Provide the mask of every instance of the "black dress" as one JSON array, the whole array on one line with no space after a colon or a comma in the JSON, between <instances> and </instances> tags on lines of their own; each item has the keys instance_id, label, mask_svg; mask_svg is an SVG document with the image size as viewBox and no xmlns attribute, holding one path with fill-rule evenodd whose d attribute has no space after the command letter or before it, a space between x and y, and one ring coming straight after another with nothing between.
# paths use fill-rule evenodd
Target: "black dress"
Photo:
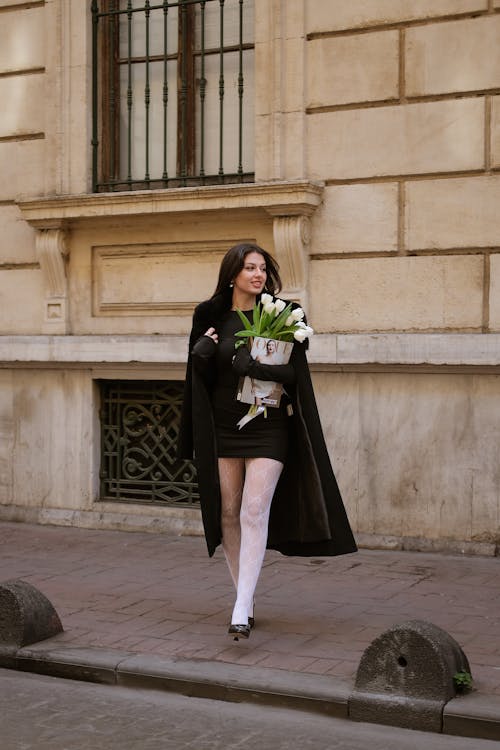
<instances>
[{"instance_id":1,"label":"black dress","mask_svg":"<svg viewBox=\"0 0 500 750\"><path fill-rule=\"evenodd\" d=\"M266 411L267 415L260 414L239 429L236 423L248 413L249 404L236 400L239 378L232 368L232 361L235 354L236 332L244 328L236 311L228 311L221 321L217 329L218 343L214 348L215 364L215 381L211 398L214 418L218 457L262 457L271 458L285 463L288 449L289 415L287 409L290 401L284 393L279 407L268 407ZM244 314L251 315L251 310Z\"/></svg>"}]
</instances>

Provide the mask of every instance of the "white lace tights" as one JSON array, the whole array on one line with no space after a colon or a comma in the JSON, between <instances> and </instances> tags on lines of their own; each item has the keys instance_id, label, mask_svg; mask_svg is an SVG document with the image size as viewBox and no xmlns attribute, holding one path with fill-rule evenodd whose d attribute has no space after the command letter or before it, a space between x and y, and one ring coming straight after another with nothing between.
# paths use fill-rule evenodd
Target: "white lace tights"
<instances>
[{"instance_id":1,"label":"white lace tights","mask_svg":"<svg viewBox=\"0 0 500 750\"><path fill-rule=\"evenodd\" d=\"M272 500L283 466L282 462L266 458L218 458L222 508L222 544L227 563L237 592L237 596L231 620L232 624L247 624L249 615L253 613L253 597L262 566L267 542L269 514Z\"/></svg>"}]
</instances>

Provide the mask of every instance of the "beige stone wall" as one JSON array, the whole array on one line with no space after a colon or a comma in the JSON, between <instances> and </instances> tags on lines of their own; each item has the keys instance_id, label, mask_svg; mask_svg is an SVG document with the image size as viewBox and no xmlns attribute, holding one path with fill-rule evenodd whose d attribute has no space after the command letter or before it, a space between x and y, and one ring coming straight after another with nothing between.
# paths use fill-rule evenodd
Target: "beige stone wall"
<instances>
[{"instance_id":1,"label":"beige stone wall","mask_svg":"<svg viewBox=\"0 0 500 750\"><path fill-rule=\"evenodd\" d=\"M315 0L306 5L307 57L306 127L308 175L326 183L324 204L313 220L310 294L314 316L322 331L498 331L497 256L500 251L499 176L495 171L499 164L500 17L493 3L475 0L431 2L391 1L324 4ZM315 283L322 292L316 298Z\"/></svg>"},{"instance_id":2,"label":"beige stone wall","mask_svg":"<svg viewBox=\"0 0 500 750\"><path fill-rule=\"evenodd\" d=\"M29 198L73 192L86 192L90 183L90 143L89 74L91 62L88 56L90 20L86 3L69 3L58 0L33 1L29 3L0 0L0 97L4 104L0 118L0 276L0 334L35 334L43 331L44 301L50 281L41 271L36 247L35 232L23 219L17 207L19 201Z\"/></svg>"},{"instance_id":3,"label":"beige stone wall","mask_svg":"<svg viewBox=\"0 0 500 750\"><path fill-rule=\"evenodd\" d=\"M0 4L0 96L3 104L0 122L0 234L0 333L35 333L40 330L39 317L42 289L41 275L35 256L34 231L23 221L15 203L16 199L23 194L44 194L45 127L45 86L46 42L44 30L45 12L42 2L28 8L3 0Z\"/></svg>"},{"instance_id":4,"label":"beige stone wall","mask_svg":"<svg viewBox=\"0 0 500 750\"><path fill-rule=\"evenodd\" d=\"M330 452L355 530L363 534L492 541L499 538L498 426L500 419L498 338L500 309L500 0L255 0L255 190L236 187L157 193L150 199L112 194L89 201L91 160L91 42L90 3L78 0L0 0L0 98L9 104L0 115L0 348L4 353L0 366L0 518L136 528L171 524L182 533L188 516L140 506L96 505L99 443L95 378L182 377L186 335L193 305L213 289L221 253L236 240L255 240L279 256L287 294L303 302L318 336L310 350L315 385Z\"/></svg>"},{"instance_id":5,"label":"beige stone wall","mask_svg":"<svg viewBox=\"0 0 500 750\"><path fill-rule=\"evenodd\" d=\"M359 533L417 537L429 539L457 539L498 543L500 518L500 471L497 458L500 433L498 406L500 395L500 375L390 373L324 373L315 375L314 380L325 430L329 438L330 455L352 519Z\"/></svg>"},{"instance_id":6,"label":"beige stone wall","mask_svg":"<svg viewBox=\"0 0 500 750\"><path fill-rule=\"evenodd\" d=\"M444 373L347 373L315 372L313 379L331 458L350 518L359 534L497 543L500 514L498 447L500 436L497 406L500 395L500 376ZM92 381L99 372L90 367L70 370L0 369L0 518L15 518L69 524L131 528L164 527L168 515L155 508L95 502L98 495L98 458L94 436L98 400ZM173 512L171 518L180 533L199 530L193 516ZM36 460L36 455L43 455L43 463Z\"/></svg>"}]
</instances>

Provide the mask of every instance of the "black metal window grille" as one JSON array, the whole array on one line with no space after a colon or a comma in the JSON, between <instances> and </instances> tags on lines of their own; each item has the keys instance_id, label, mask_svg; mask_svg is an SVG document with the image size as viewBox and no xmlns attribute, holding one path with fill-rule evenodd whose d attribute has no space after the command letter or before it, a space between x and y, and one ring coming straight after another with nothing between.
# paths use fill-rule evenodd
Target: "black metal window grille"
<instances>
[{"instance_id":1,"label":"black metal window grille","mask_svg":"<svg viewBox=\"0 0 500 750\"><path fill-rule=\"evenodd\" d=\"M93 26L93 188L95 192L250 182L254 180L253 165L254 77L253 68L253 0L91 0Z\"/></svg>"},{"instance_id":2,"label":"black metal window grille","mask_svg":"<svg viewBox=\"0 0 500 750\"><path fill-rule=\"evenodd\" d=\"M175 449L178 434L183 391L183 383L176 381L113 381L99 380L101 400L101 445L100 500L107 500L154 504L191 506L197 504L199 499L195 468L191 462L177 459Z\"/></svg>"}]
</instances>

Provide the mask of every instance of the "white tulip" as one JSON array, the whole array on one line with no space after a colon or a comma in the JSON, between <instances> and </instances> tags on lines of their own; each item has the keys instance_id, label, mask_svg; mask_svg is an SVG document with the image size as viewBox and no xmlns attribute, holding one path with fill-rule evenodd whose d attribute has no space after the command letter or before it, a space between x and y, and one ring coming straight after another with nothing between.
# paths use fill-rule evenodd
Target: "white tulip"
<instances>
[{"instance_id":1,"label":"white tulip","mask_svg":"<svg viewBox=\"0 0 500 750\"><path fill-rule=\"evenodd\" d=\"M296 321L301 321L304 317L304 312L302 308L299 307L294 309L291 313L291 317Z\"/></svg>"},{"instance_id":2,"label":"white tulip","mask_svg":"<svg viewBox=\"0 0 500 750\"><path fill-rule=\"evenodd\" d=\"M273 298L272 295L271 295L267 293L263 293L261 296L261 302L263 306L267 304L272 302Z\"/></svg>"},{"instance_id":3,"label":"white tulip","mask_svg":"<svg viewBox=\"0 0 500 750\"><path fill-rule=\"evenodd\" d=\"M271 314L275 312L275 304L272 302L268 302L262 306L265 313Z\"/></svg>"},{"instance_id":4,"label":"white tulip","mask_svg":"<svg viewBox=\"0 0 500 750\"><path fill-rule=\"evenodd\" d=\"M286 305L285 301L281 299L276 299L275 306L277 314L279 314L285 309Z\"/></svg>"},{"instance_id":5,"label":"white tulip","mask_svg":"<svg viewBox=\"0 0 500 750\"><path fill-rule=\"evenodd\" d=\"M292 315L289 315L285 322L285 327L291 327L296 322Z\"/></svg>"},{"instance_id":6,"label":"white tulip","mask_svg":"<svg viewBox=\"0 0 500 750\"><path fill-rule=\"evenodd\" d=\"M305 330L302 328L298 328L294 333L294 339L301 343L307 338L307 334Z\"/></svg>"}]
</instances>

